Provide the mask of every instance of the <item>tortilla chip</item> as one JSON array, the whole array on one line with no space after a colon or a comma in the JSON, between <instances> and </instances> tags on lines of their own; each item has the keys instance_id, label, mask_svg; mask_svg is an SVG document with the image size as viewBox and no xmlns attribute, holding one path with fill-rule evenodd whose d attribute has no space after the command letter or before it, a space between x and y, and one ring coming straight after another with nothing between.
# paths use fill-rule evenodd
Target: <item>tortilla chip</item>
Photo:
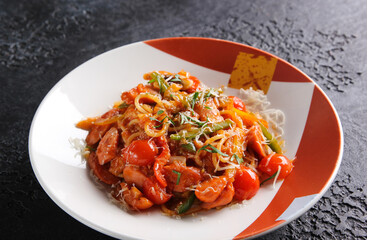
<instances>
[{"instance_id":1,"label":"tortilla chip","mask_svg":"<svg viewBox=\"0 0 367 240\"><path fill-rule=\"evenodd\" d=\"M241 52L239 52L235 62L234 67L227 87L237 88L238 89L242 88L247 89L251 87L256 90L261 89L266 94L270 86L271 81L277 64L277 59L272 57L268 57L262 56Z\"/></svg>"}]
</instances>

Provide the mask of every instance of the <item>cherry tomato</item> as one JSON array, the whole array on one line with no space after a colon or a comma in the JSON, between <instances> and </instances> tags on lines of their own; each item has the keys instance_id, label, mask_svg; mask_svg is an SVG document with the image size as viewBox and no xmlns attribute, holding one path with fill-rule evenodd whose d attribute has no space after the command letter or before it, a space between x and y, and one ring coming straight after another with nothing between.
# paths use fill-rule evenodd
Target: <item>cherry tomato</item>
<instances>
[{"instance_id":1,"label":"cherry tomato","mask_svg":"<svg viewBox=\"0 0 367 240\"><path fill-rule=\"evenodd\" d=\"M190 76L189 79L193 81L193 83L186 91L189 93L193 93L197 90L199 85L200 85L200 81L195 77L194 76Z\"/></svg>"},{"instance_id":2,"label":"cherry tomato","mask_svg":"<svg viewBox=\"0 0 367 240\"><path fill-rule=\"evenodd\" d=\"M260 185L260 182L257 174L251 169L245 166L241 165L240 169L237 170L233 184L235 189L235 199L239 200L239 201L252 199L251 198L256 194L259 189Z\"/></svg>"},{"instance_id":3,"label":"cherry tomato","mask_svg":"<svg viewBox=\"0 0 367 240\"><path fill-rule=\"evenodd\" d=\"M145 166L153 163L158 153L158 150L154 142L155 141L143 140L136 140L131 143L124 151L124 156L126 163L129 163L135 165L141 166Z\"/></svg>"},{"instance_id":4,"label":"cherry tomato","mask_svg":"<svg viewBox=\"0 0 367 240\"><path fill-rule=\"evenodd\" d=\"M229 98L233 100L233 104L235 108L240 110L242 111L246 111L246 109L245 105L241 99L237 97L233 96L229 96Z\"/></svg>"},{"instance_id":5,"label":"cherry tomato","mask_svg":"<svg viewBox=\"0 0 367 240\"><path fill-rule=\"evenodd\" d=\"M287 176L289 175L293 168L294 167L292 163L286 156L279 154L269 154L269 155L265 157L261 160L259 165L258 168L261 172L265 173L271 176L277 172L280 165L281 169L278 178L279 179L283 179Z\"/></svg>"}]
</instances>

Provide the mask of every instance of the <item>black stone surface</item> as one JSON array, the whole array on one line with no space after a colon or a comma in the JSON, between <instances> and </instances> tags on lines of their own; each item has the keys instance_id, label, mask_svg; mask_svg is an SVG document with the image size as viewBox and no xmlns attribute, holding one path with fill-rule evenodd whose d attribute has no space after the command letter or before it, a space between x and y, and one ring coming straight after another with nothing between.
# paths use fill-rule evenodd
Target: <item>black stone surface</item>
<instances>
[{"instance_id":1,"label":"black stone surface","mask_svg":"<svg viewBox=\"0 0 367 240\"><path fill-rule=\"evenodd\" d=\"M37 181L30 165L28 153L28 137L31 121L40 102L54 84L70 71L87 60L103 52L129 43L148 39L175 36L194 36L220 38L250 45L272 53L292 63L316 81L331 99L339 113L344 130L345 144L344 155L340 170L332 186L318 203L298 219L283 227L258 239L367 239L367 202L366 198L367 146L367 71L367 1L359 0L293 1L289 0L267 1L206 1L190 0L175 1L171 0L151 1L112 1L100 0L78 1L35 0L11 1L0 0L0 7L0 171L0 239L108 239L110 238L83 225L60 209L46 194Z\"/></svg>"}]
</instances>

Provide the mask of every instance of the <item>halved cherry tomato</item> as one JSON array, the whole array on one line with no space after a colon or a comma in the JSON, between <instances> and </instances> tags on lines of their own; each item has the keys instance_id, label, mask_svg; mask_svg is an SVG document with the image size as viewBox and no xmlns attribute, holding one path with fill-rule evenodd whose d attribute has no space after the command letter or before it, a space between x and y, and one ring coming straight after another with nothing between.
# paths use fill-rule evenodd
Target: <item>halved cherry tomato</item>
<instances>
[{"instance_id":1,"label":"halved cherry tomato","mask_svg":"<svg viewBox=\"0 0 367 240\"><path fill-rule=\"evenodd\" d=\"M261 160L259 165L258 168L261 172L265 173L271 176L277 172L279 168L279 166L281 167L280 172L278 178L279 180L283 179L287 176L289 175L293 168L294 167L292 162L285 156L281 154L269 154L269 155L265 157Z\"/></svg>"},{"instance_id":2,"label":"halved cherry tomato","mask_svg":"<svg viewBox=\"0 0 367 240\"><path fill-rule=\"evenodd\" d=\"M102 166L98 163L98 159L96 154L95 152L91 152L88 157L87 160L89 166L92 170L95 176L102 181L107 184L114 184L118 182L119 182L120 179L109 172L107 167L106 165Z\"/></svg>"},{"instance_id":3,"label":"halved cherry tomato","mask_svg":"<svg viewBox=\"0 0 367 240\"><path fill-rule=\"evenodd\" d=\"M233 184L235 189L235 199L239 200L239 201L252 199L251 198L256 194L259 189L260 185L260 182L257 174L251 169L245 166L241 165L240 169L238 169L236 174L235 176L235 180Z\"/></svg>"},{"instance_id":4,"label":"halved cherry tomato","mask_svg":"<svg viewBox=\"0 0 367 240\"><path fill-rule=\"evenodd\" d=\"M241 110L242 111L246 111L246 107L242 100L240 98L233 96L229 96L229 98L233 100L233 106L237 109Z\"/></svg>"},{"instance_id":5,"label":"halved cherry tomato","mask_svg":"<svg viewBox=\"0 0 367 240\"><path fill-rule=\"evenodd\" d=\"M192 76L190 76L189 79L193 81L193 83L186 91L189 93L194 93L198 88L200 84L200 82L196 77Z\"/></svg>"},{"instance_id":6,"label":"halved cherry tomato","mask_svg":"<svg viewBox=\"0 0 367 240\"><path fill-rule=\"evenodd\" d=\"M145 196L155 204L162 204L168 201L172 196L172 195L167 193L165 188L162 188L154 176L153 176L149 178L148 178L144 181L143 188L143 192Z\"/></svg>"},{"instance_id":7,"label":"halved cherry tomato","mask_svg":"<svg viewBox=\"0 0 367 240\"><path fill-rule=\"evenodd\" d=\"M156 155L157 157L158 151L157 147L154 142L155 141L145 140L134 140L124 151L124 158L126 162L127 163L140 166L144 166L152 164L154 162Z\"/></svg>"}]
</instances>

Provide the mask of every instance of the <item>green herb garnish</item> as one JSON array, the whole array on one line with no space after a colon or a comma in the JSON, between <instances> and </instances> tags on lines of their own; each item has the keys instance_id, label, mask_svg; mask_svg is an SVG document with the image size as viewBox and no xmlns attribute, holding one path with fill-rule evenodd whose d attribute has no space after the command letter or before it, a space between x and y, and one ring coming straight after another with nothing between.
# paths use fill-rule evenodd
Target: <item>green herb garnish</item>
<instances>
[{"instance_id":1,"label":"green herb garnish","mask_svg":"<svg viewBox=\"0 0 367 240\"><path fill-rule=\"evenodd\" d=\"M243 163L243 159L239 157L235 154L233 154L230 159L231 162L233 159L236 159L237 163L239 164Z\"/></svg>"},{"instance_id":2,"label":"green herb garnish","mask_svg":"<svg viewBox=\"0 0 367 240\"><path fill-rule=\"evenodd\" d=\"M199 95L199 92L195 92L193 96L191 104L191 108L194 109L195 105L196 102Z\"/></svg>"},{"instance_id":3,"label":"green herb garnish","mask_svg":"<svg viewBox=\"0 0 367 240\"><path fill-rule=\"evenodd\" d=\"M196 152L196 148L194 144L191 142L186 143L188 144L182 144L181 147L185 150L189 152L194 153Z\"/></svg>"},{"instance_id":4,"label":"green herb garnish","mask_svg":"<svg viewBox=\"0 0 367 240\"><path fill-rule=\"evenodd\" d=\"M280 170L280 169L268 178L262 181L260 184L261 185L268 181L269 180L273 179L278 173Z\"/></svg>"},{"instance_id":5,"label":"green herb garnish","mask_svg":"<svg viewBox=\"0 0 367 240\"><path fill-rule=\"evenodd\" d=\"M182 113L178 113L180 114L180 120L181 118L180 124L183 125L181 124L185 124L198 125L196 126L201 127L203 126L209 121L207 120L204 122L193 118Z\"/></svg>"},{"instance_id":6,"label":"green herb garnish","mask_svg":"<svg viewBox=\"0 0 367 240\"><path fill-rule=\"evenodd\" d=\"M151 75L152 79L147 83L152 83L157 82L160 90L160 93L164 93L167 89L169 86L165 80L162 76L162 75L156 72L153 72Z\"/></svg>"},{"instance_id":7,"label":"green herb garnish","mask_svg":"<svg viewBox=\"0 0 367 240\"><path fill-rule=\"evenodd\" d=\"M156 121L162 124L155 126L154 127L154 128L158 128L160 127L165 123L163 122L167 117L171 125L172 124L174 127L175 125L175 124L173 120L167 116L166 116L161 120L159 120L153 117L148 118L153 121Z\"/></svg>"},{"instance_id":8,"label":"green herb garnish","mask_svg":"<svg viewBox=\"0 0 367 240\"><path fill-rule=\"evenodd\" d=\"M162 115L160 114L164 113L164 110L159 110L157 113L157 115Z\"/></svg>"},{"instance_id":9,"label":"green herb garnish","mask_svg":"<svg viewBox=\"0 0 367 240\"><path fill-rule=\"evenodd\" d=\"M120 109L126 108L130 106L131 105L124 102L122 103L117 107Z\"/></svg>"},{"instance_id":10,"label":"green herb garnish","mask_svg":"<svg viewBox=\"0 0 367 240\"><path fill-rule=\"evenodd\" d=\"M86 146L86 148L92 151L96 151L96 149L90 146Z\"/></svg>"},{"instance_id":11,"label":"green herb garnish","mask_svg":"<svg viewBox=\"0 0 367 240\"><path fill-rule=\"evenodd\" d=\"M221 151L210 144L206 144L208 145L205 145L198 150L199 153L202 150L204 150L211 153L216 153L226 157L228 157L228 155L222 152Z\"/></svg>"},{"instance_id":12,"label":"green herb garnish","mask_svg":"<svg viewBox=\"0 0 367 240\"><path fill-rule=\"evenodd\" d=\"M181 79L180 79L178 74L176 74L175 77L167 81L174 82L182 82Z\"/></svg>"},{"instance_id":13,"label":"green herb garnish","mask_svg":"<svg viewBox=\"0 0 367 240\"><path fill-rule=\"evenodd\" d=\"M176 185L178 185L180 181L181 175L181 173L177 171L173 170L172 169L173 173L177 174L177 178Z\"/></svg>"}]
</instances>

